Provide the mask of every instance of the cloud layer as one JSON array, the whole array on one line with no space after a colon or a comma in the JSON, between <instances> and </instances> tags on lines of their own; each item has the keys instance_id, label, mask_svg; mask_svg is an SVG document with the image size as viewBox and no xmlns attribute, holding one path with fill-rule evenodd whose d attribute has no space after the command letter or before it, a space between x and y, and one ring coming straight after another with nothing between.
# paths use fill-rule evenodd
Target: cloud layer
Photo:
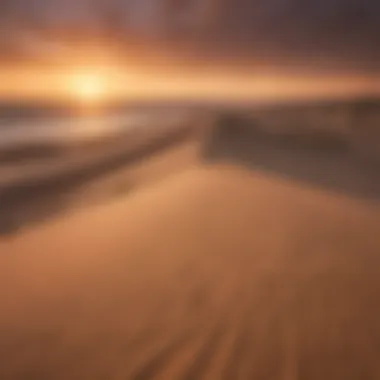
<instances>
[{"instance_id":1,"label":"cloud layer","mask_svg":"<svg viewBox=\"0 0 380 380\"><path fill-rule=\"evenodd\" d=\"M23 40L20 36L26 33L47 37L56 30L75 31L79 35L103 34L122 43L136 39L141 44L161 46L183 55L186 50L200 61L215 60L230 62L249 62L253 61L302 63L313 66L328 64L351 68L357 67L375 71L380 69L380 3L376 0L74 0L0 0L0 49L16 50Z\"/></svg>"}]
</instances>

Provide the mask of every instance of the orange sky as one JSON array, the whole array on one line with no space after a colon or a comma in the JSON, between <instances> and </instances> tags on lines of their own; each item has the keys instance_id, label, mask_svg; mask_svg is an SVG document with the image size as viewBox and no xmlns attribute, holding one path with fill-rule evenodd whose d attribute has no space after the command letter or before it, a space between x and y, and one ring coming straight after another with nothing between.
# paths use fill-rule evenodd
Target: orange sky
<instances>
[{"instance_id":1,"label":"orange sky","mask_svg":"<svg viewBox=\"0 0 380 380\"><path fill-rule=\"evenodd\" d=\"M178 98L215 100L264 99L281 98L330 97L373 93L380 94L380 78L370 78L347 76L313 76L260 74L250 75L233 71L225 72L221 71L193 72L172 72L167 69L165 73L139 69L135 66L119 66L106 62L94 62L68 63L68 65L39 67L35 66L1 67L0 72L0 97L10 99L18 98L29 99L61 100L68 99L81 101L80 97L86 94L87 88L95 87L98 92L98 101L107 101L115 98L128 99L155 98L161 99L168 98Z\"/></svg>"}]
</instances>

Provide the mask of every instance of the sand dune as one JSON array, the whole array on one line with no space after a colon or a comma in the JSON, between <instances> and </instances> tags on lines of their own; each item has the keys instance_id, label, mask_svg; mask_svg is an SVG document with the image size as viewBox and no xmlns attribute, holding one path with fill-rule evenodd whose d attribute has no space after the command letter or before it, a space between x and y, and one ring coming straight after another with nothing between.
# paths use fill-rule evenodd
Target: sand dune
<instances>
[{"instance_id":1,"label":"sand dune","mask_svg":"<svg viewBox=\"0 0 380 380\"><path fill-rule=\"evenodd\" d=\"M47 158L38 162L26 163L17 161L10 166L0 162L0 233L8 234L17 231L23 226L49 218L83 202L96 199L105 199L113 197L119 193L126 193L138 187L143 183L171 172L177 167L181 168L184 157L190 158L200 142L199 138L200 132L198 128L178 127L169 127L155 131L143 130L130 138L123 137L111 142L107 141L102 148L90 149L83 147L73 154L55 159ZM178 155L177 159L169 159L174 155Z\"/></svg>"},{"instance_id":2,"label":"sand dune","mask_svg":"<svg viewBox=\"0 0 380 380\"><path fill-rule=\"evenodd\" d=\"M210 148L215 154L194 160L191 167L164 180L155 182L124 198L66 216L47 225L34 228L14 237L0 239L0 347L0 379L11 379L246 379L377 379L380 375L378 352L380 337L379 311L380 211L378 200L354 193L346 186L330 187L321 182L297 177L298 172L279 175L276 158L271 164L278 172L256 164L258 157L250 155L252 149L241 135L231 146L231 140ZM351 175L359 182L372 174L354 170Z\"/></svg>"}]
</instances>

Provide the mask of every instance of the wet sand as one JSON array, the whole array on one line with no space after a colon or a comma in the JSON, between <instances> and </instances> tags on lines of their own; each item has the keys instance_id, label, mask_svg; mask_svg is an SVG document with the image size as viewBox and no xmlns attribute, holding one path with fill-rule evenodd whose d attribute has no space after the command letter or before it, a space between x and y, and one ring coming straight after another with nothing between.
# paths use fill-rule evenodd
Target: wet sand
<instances>
[{"instance_id":1,"label":"wet sand","mask_svg":"<svg viewBox=\"0 0 380 380\"><path fill-rule=\"evenodd\" d=\"M378 199L359 187L355 193L339 174L324 170L323 161L313 163L322 179L300 176L308 162L296 157L285 164L267 147L264 155L251 154L254 148L243 135L233 140L214 142L207 154L188 157L188 165L179 173L151 182L122 198L65 216L46 225L36 226L18 235L0 238L0 379L134 379L306 379L377 379L380 375L379 355L380 339L380 209ZM354 170L350 173L353 182L377 186L373 172ZM173 154L164 165L175 162L180 156ZM290 157L294 151L282 152Z\"/></svg>"}]
</instances>

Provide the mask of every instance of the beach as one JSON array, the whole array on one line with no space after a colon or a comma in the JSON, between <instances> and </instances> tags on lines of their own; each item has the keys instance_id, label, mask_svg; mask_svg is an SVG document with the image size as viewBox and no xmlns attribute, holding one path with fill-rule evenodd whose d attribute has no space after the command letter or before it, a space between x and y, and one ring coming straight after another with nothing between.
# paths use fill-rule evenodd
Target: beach
<instances>
[{"instance_id":1,"label":"beach","mask_svg":"<svg viewBox=\"0 0 380 380\"><path fill-rule=\"evenodd\" d=\"M0 379L134 379L264 379L376 379L380 374L378 361L380 294L379 270L380 266L380 190L377 170L346 155L344 151L333 154L324 148L300 149L253 138L243 129L230 129L228 137L218 129L212 131L198 130L138 160L125 162L87 187L83 182L80 191L65 190L73 199L66 211L41 223L31 223L16 233L4 234L0 239ZM124 184L116 196L101 197L102 202L87 202L87 197L94 197L122 179Z\"/></svg>"}]
</instances>

